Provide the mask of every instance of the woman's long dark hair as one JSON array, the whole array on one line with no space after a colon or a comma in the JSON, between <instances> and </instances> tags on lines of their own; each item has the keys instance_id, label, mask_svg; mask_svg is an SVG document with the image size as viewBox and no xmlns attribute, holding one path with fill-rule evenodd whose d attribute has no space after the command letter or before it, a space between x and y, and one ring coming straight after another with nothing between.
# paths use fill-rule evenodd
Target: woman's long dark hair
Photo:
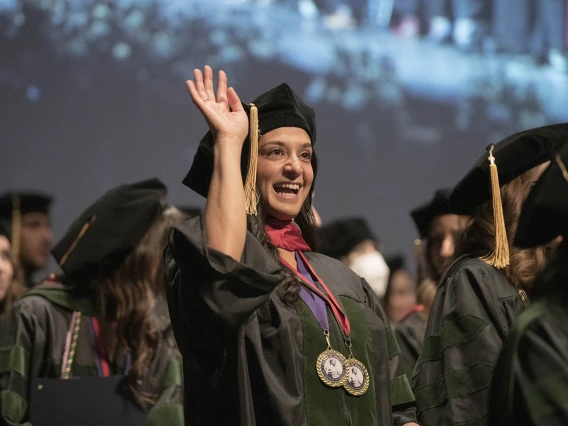
<instances>
[{"instance_id":1,"label":"woman's long dark hair","mask_svg":"<svg viewBox=\"0 0 568 426\"><path fill-rule=\"evenodd\" d=\"M312 200L318 165L317 159L314 151L311 162L314 176L310 190L301 208L299 213L294 220L301 230L303 238L315 252L318 248L318 244L316 232L315 219L312 208ZM247 215L247 229L256 237L271 256L280 263L280 254L277 247L270 243L267 233L264 228L265 222L268 215L262 199L260 199L257 209L257 216ZM282 265L285 277L279 285L277 289L279 295L284 302L290 304L297 300L299 287L300 285L297 279L292 272Z\"/></svg>"},{"instance_id":2,"label":"woman's long dark hair","mask_svg":"<svg viewBox=\"0 0 568 426\"><path fill-rule=\"evenodd\" d=\"M138 245L111 275L97 278L91 284L96 297L97 316L101 322L101 335L107 348L115 348L120 345L130 352L132 359L132 366L128 375L128 382L137 400L142 404L153 404L157 395L142 393L137 390L137 382L148 373L147 368L157 353L160 340L160 336L154 325L153 312L156 300L164 291L164 270L162 256L171 226L181 221L182 215L177 209L170 207L157 217L154 223Z\"/></svg>"}]
</instances>

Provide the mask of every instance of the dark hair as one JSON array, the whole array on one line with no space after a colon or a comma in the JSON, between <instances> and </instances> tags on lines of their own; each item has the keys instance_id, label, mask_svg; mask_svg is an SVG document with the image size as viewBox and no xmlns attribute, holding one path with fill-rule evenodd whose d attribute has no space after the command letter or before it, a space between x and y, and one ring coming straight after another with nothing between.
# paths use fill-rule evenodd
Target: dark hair
<instances>
[{"instance_id":1,"label":"dark hair","mask_svg":"<svg viewBox=\"0 0 568 426\"><path fill-rule=\"evenodd\" d=\"M568 281L568 240L564 240L560 245L554 254L553 258L550 262L548 267L536 278L535 283L539 283L535 287L534 296L539 299L546 298L562 308L564 310L568 310L568 287L566 284Z\"/></svg>"},{"instance_id":2,"label":"dark hair","mask_svg":"<svg viewBox=\"0 0 568 426\"><path fill-rule=\"evenodd\" d=\"M162 254L166 244L170 228L182 219L181 213L176 208L169 208L157 217L154 223L138 245L112 274L95 279L90 285L96 297L97 318L101 321L101 335L105 343L111 348L122 344L132 357L132 366L128 376L128 382L138 402L142 404L153 404L157 395L142 393L137 390L137 381L147 373L147 367L157 352L161 337L152 320L152 313L156 299L165 291L164 278L165 274L162 258Z\"/></svg>"},{"instance_id":3,"label":"dark hair","mask_svg":"<svg viewBox=\"0 0 568 426\"><path fill-rule=\"evenodd\" d=\"M542 271L550 255L550 248L544 247L539 247L528 249L521 249L512 245L522 207L534 183L542 173L542 164L524 173L501 187L501 193L504 218L510 253L510 265L505 268L504 272L509 282L516 286L519 285L524 289L530 292L532 283L537 275ZM478 207L469 221L464 231L458 248L456 257L465 254L470 254L483 256L493 251L495 247L495 228L493 214L492 201L488 200Z\"/></svg>"},{"instance_id":4,"label":"dark hair","mask_svg":"<svg viewBox=\"0 0 568 426\"><path fill-rule=\"evenodd\" d=\"M318 162L314 151L311 162L314 176L310 190L298 214L294 220L302 232L302 236L309 246L315 251L317 250L319 245L317 239L315 223L315 219L312 208L312 199L317 171ZM280 263L280 255L277 247L271 244L264 228L264 226L267 215L263 201L259 196L259 202L257 208L257 216L247 215L247 229L256 237L271 256ZM282 264L285 277L279 284L277 290L279 295L284 302L290 304L297 300L298 296L299 284L297 278Z\"/></svg>"}]
</instances>

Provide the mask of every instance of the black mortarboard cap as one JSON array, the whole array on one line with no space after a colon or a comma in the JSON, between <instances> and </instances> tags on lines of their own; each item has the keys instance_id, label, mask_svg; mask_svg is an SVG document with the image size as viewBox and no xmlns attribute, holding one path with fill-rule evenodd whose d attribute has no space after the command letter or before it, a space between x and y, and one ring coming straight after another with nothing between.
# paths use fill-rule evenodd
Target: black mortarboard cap
<instances>
[{"instance_id":1,"label":"black mortarboard cap","mask_svg":"<svg viewBox=\"0 0 568 426\"><path fill-rule=\"evenodd\" d=\"M314 110L305 104L302 100L285 82L262 94L252 101L258 110L258 118L259 136L281 127L297 127L305 130L314 145L316 140L315 114ZM211 132L207 132L200 142L191 167L187 175L183 180L183 184L187 186L202 196L207 197L213 170L214 160L213 147L214 141ZM250 137L247 137L243 145L241 160L241 170L244 183L249 168L250 154ZM245 110L250 117L251 105L243 103ZM315 155L311 160L314 167L314 173L316 173Z\"/></svg>"},{"instance_id":2,"label":"black mortarboard cap","mask_svg":"<svg viewBox=\"0 0 568 426\"><path fill-rule=\"evenodd\" d=\"M405 260L403 256L399 254L389 256L384 259L386 263L389 268L391 276L395 271L405 269Z\"/></svg>"},{"instance_id":3,"label":"black mortarboard cap","mask_svg":"<svg viewBox=\"0 0 568 426\"><path fill-rule=\"evenodd\" d=\"M519 221L515 238L514 245L523 248L528 248L542 245L561 235L568 238L568 146L564 146L552 160L550 165L534 186L523 206Z\"/></svg>"},{"instance_id":4,"label":"black mortarboard cap","mask_svg":"<svg viewBox=\"0 0 568 426\"><path fill-rule=\"evenodd\" d=\"M378 241L366 221L362 218L357 217L355 218L348 218L335 221L320 228L320 235L321 239L322 253L333 258L339 258L347 255L359 244L367 240Z\"/></svg>"},{"instance_id":5,"label":"black mortarboard cap","mask_svg":"<svg viewBox=\"0 0 568 426\"><path fill-rule=\"evenodd\" d=\"M556 151L568 140L568 124L557 124L528 130L514 134L495 144L493 154L498 169L499 185L502 186L531 169L551 159ZM490 170L487 150L479 159L465 176L454 188L449 196L449 202L451 211L456 214L471 215L478 206L492 198L490 175Z\"/></svg>"},{"instance_id":6,"label":"black mortarboard cap","mask_svg":"<svg viewBox=\"0 0 568 426\"><path fill-rule=\"evenodd\" d=\"M40 213L49 214L49 209L53 198L46 194L38 192L24 191L26 192L8 192L0 196L0 218L7 220L12 220L14 209L18 206L16 205L19 201L19 206L20 214L35 213Z\"/></svg>"},{"instance_id":7,"label":"black mortarboard cap","mask_svg":"<svg viewBox=\"0 0 568 426\"><path fill-rule=\"evenodd\" d=\"M8 222L5 220L0 219L0 235L4 236L9 240L11 240L11 228Z\"/></svg>"},{"instance_id":8,"label":"black mortarboard cap","mask_svg":"<svg viewBox=\"0 0 568 426\"><path fill-rule=\"evenodd\" d=\"M422 238L426 238L430 229L432 221L437 217L448 214L451 214L448 201L449 189L440 189L435 192L434 196L430 201L415 208L410 213L415 223L421 237Z\"/></svg>"},{"instance_id":9,"label":"black mortarboard cap","mask_svg":"<svg viewBox=\"0 0 568 426\"><path fill-rule=\"evenodd\" d=\"M160 180L155 178L131 184L123 184L108 191L90 206L73 222L64 236L52 250L52 254L68 277L90 277L110 274L136 247L150 228L165 206L165 200L167 189Z\"/></svg>"}]
</instances>

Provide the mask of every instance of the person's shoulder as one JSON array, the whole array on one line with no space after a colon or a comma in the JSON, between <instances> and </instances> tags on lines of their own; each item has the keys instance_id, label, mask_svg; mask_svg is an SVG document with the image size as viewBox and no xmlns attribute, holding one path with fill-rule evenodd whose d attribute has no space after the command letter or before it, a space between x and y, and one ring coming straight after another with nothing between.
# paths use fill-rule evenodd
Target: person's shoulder
<instances>
[{"instance_id":1,"label":"person's shoulder","mask_svg":"<svg viewBox=\"0 0 568 426\"><path fill-rule=\"evenodd\" d=\"M427 322L427 318L425 316L423 312L423 306L419 305L414 309L401 320L396 326L397 329L401 330L421 328L425 328Z\"/></svg>"},{"instance_id":2,"label":"person's shoulder","mask_svg":"<svg viewBox=\"0 0 568 426\"><path fill-rule=\"evenodd\" d=\"M501 275L495 268L479 258L475 257L464 257L457 258L448 268L448 272L446 274L446 278L443 282L448 282L452 278L466 274L472 274L476 276L488 276Z\"/></svg>"},{"instance_id":3,"label":"person's shoulder","mask_svg":"<svg viewBox=\"0 0 568 426\"><path fill-rule=\"evenodd\" d=\"M503 273L479 258L469 257L457 259L449 268L448 272L441 282L440 287L453 288L454 291L459 291L460 288L475 288L477 293L490 293L500 299L507 298L513 296L518 296L516 289L507 279Z\"/></svg>"},{"instance_id":4,"label":"person's shoulder","mask_svg":"<svg viewBox=\"0 0 568 426\"><path fill-rule=\"evenodd\" d=\"M311 264L319 270L325 271L327 274L332 273L339 279L347 280L350 282L359 283L360 287L361 278L344 263L336 259L320 253L314 252L308 252L306 255Z\"/></svg>"},{"instance_id":5,"label":"person's shoulder","mask_svg":"<svg viewBox=\"0 0 568 426\"><path fill-rule=\"evenodd\" d=\"M366 296L362 278L354 272L346 265L342 262L336 259L320 253L312 252L306 253L307 259L314 268L316 273L323 279L325 283L336 295L347 296L360 301L366 300Z\"/></svg>"},{"instance_id":6,"label":"person's shoulder","mask_svg":"<svg viewBox=\"0 0 568 426\"><path fill-rule=\"evenodd\" d=\"M48 292L52 289L46 289L47 285L41 285L34 288L26 293L14 303L13 309L18 315L40 317L44 316L46 313L50 313L56 309L56 305L54 305L48 296Z\"/></svg>"},{"instance_id":7,"label":"person's shoulder","mask_svg":"<svg viewBox=\"0 0 568 426\"><path fill-rule=\"evenodd\" d=\"M338 272L342 272L350 274L357 276L347 265L337 259L331 257L317 252L305 252L306 256L310 262L317 262L324 266L338 271Z\"/></svg>"},{"instance_id":8,"label":"person's shoulder","mask_svg":"<svg viewBox=\"0 0 568 426\"><path fill-rule=\"evenodd\" d=\"M534 303L520 314L512 327L511 336L519 342L523 341L532 340L531 336L539 336L543 337L551 334L551 330L556 337L563 335L565 339L568 339L568 313L566 309L547 299L543 299Z\"/></svg>"}]
</instances>

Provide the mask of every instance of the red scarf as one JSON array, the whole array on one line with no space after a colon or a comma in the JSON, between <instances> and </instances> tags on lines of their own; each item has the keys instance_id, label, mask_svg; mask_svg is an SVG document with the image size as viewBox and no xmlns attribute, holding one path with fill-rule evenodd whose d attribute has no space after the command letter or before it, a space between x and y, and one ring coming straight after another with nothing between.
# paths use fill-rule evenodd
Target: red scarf
<instances>
[{"instance_id":1,"label":"red scarf","mask_svg":"<svg viewBox=\"0 0 568 426\"><path fill-rule=\"evenodd\" d=\"M308 252L313 251L302 237L300 228L294 221L282 220L271 217L266 220L264 228L272 244L279 248L280 248L290 251L297 251Z\"/></svg>"}]
</instances>

